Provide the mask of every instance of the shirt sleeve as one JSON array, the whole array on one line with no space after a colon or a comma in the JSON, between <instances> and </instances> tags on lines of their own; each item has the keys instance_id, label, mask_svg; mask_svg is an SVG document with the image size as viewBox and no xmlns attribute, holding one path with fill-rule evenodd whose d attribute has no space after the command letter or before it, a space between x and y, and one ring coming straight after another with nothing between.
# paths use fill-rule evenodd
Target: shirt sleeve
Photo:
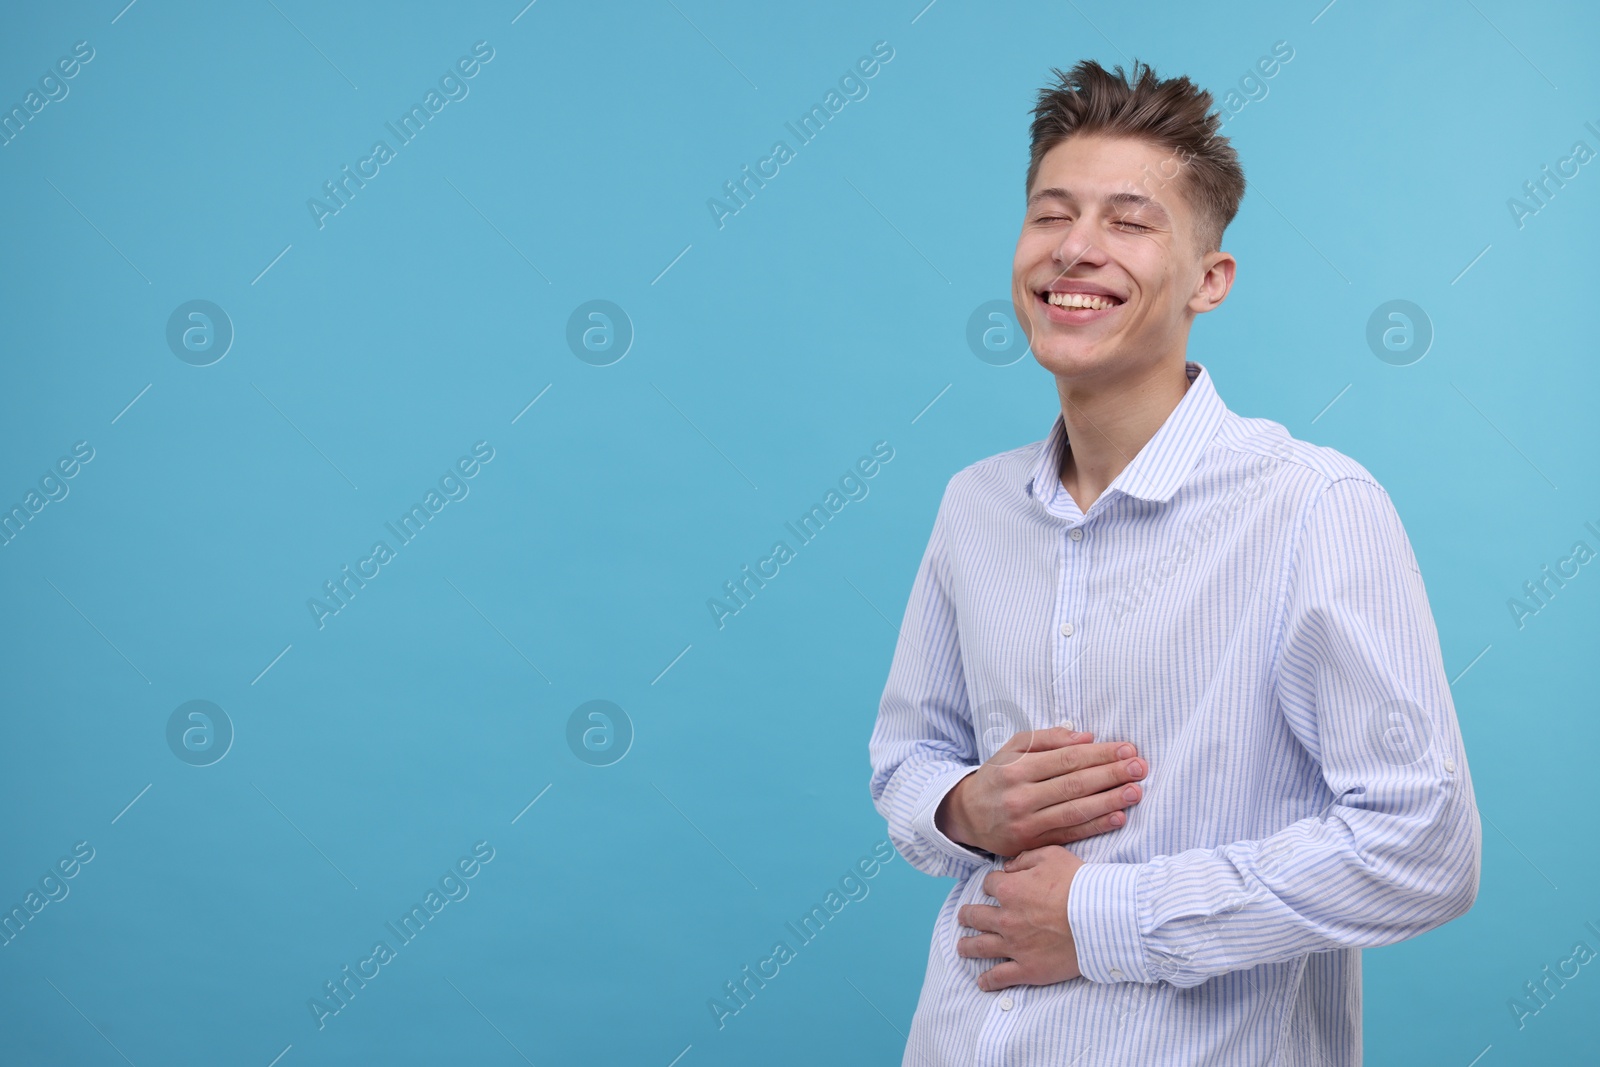
<instances>
[{"instance_id":1,"label":"shirt sleeve","mask_svg":"<svg viewBox=\"0 0 1600 1067\"><path fill-rule=\"evenodd\" d=\"M959 780L976 769L980 762L966 691L960 651L957 610L953 598L945 540L948 488L912 587L869 747L871 767L870 792L876 809L886 819L891 842L912 866L932 876L961 878L994 857L990 853L954 842L936 827L934 817L940 802Z\"/></svg>"},{"instance_id":2,"label":"shirt sleeve","mask_svg":"<svg viewBox=\"0 0 1600 1067\"><path fill-rule=\"evenodd\" d=\"M1091 863L1079 869L1069 894L1068 913L1084 978L1099 982L1158 982L1189 988L1216 975L1321 951L1385 945L1416 936L1466 912L1477 895L1482 831L1435 626L1413 550L1387 492L1370 480L1352 477L1333 480L1307 509L1285 580L1281 632L1271 676L1278 710L1318 765L1331 798L1326 810L1265 837L1165 856L1137 864Z\"/></svg>"}]
</instances>

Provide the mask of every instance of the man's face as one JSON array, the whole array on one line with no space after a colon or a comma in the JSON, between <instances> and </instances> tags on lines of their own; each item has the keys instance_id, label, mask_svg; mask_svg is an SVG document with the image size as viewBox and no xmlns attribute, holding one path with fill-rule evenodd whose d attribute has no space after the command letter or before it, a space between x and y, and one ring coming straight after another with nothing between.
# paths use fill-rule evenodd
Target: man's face
<instances>
[{"instance_id":1,"label":"man's face","mask_svg":"<svg viewBox=\"0 0 1600 1067\"><path fill-rule=\"evenodd\" d=\"M1085 381L1121 378L1183 354L1192 317L1221 303L1232 281L1234 260L1224 252L1201 255L1194 233L1196 214L1179 186L1184 159L1180 153L1137 140L1078 134L1050 149L1042 159L1032 189L1014 257L1012 299L1036 360L1059 377Z\"/></svg>"}]
</instances>

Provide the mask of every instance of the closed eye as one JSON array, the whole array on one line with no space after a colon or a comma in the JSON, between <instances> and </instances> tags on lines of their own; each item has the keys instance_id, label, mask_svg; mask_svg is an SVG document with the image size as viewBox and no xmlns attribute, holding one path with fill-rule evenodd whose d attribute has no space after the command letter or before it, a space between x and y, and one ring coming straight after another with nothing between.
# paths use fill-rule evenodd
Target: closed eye
<instances>
[{"instance_id":1,"label":"closed eye","mask_svg":"<svg viewBox=\"0 0 1600 1067\"><path fill-rule=\"evenodd\" d=\"M1132 228L1139 231L1150 231L1153 227L1127 219L1113 220L1120 226ZM1058 221L1071 221L1067 216L1039 216L1034 219L1034 223L1044 223Z\"/></svg>"}]
</instances>

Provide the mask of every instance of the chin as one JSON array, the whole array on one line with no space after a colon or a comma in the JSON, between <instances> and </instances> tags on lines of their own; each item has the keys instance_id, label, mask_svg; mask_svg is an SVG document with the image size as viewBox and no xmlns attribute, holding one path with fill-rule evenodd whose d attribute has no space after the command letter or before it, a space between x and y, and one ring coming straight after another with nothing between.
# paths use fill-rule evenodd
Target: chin
<instances>
[{"instance_id":1,"label":"chin","mask_svg":"<svg viewBox=\"0 0 1600 1067\"><path fill-rule=\"evenodd\" d=\"M1115 353L1106 351L1099 346L1053 340L1034 350L1034 357L1043 368L1058 376L1082 377L1089 376L1113 366L1118 362Z\"/></svg>"}]
</instances>

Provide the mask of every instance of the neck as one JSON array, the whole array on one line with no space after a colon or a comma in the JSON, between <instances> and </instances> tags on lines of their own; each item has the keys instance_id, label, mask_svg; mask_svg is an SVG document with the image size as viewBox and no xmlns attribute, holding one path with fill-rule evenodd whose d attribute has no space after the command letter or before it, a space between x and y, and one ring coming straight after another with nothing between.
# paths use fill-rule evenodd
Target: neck
<instances>
[{"instance_id":1,"label":"neck","mask_svg":"<svg viewBox=\"0 0 1600 1067\"><path fill-rule=\"evenodd\" d=\"M1184 360L1165 360L1134 376L1107 382L1087 382L1057 378L1058 390L1069 443L1060 475L1062 483L1084 513L1159 429L1190 387Z\"/></svg>"}]
</instances>

